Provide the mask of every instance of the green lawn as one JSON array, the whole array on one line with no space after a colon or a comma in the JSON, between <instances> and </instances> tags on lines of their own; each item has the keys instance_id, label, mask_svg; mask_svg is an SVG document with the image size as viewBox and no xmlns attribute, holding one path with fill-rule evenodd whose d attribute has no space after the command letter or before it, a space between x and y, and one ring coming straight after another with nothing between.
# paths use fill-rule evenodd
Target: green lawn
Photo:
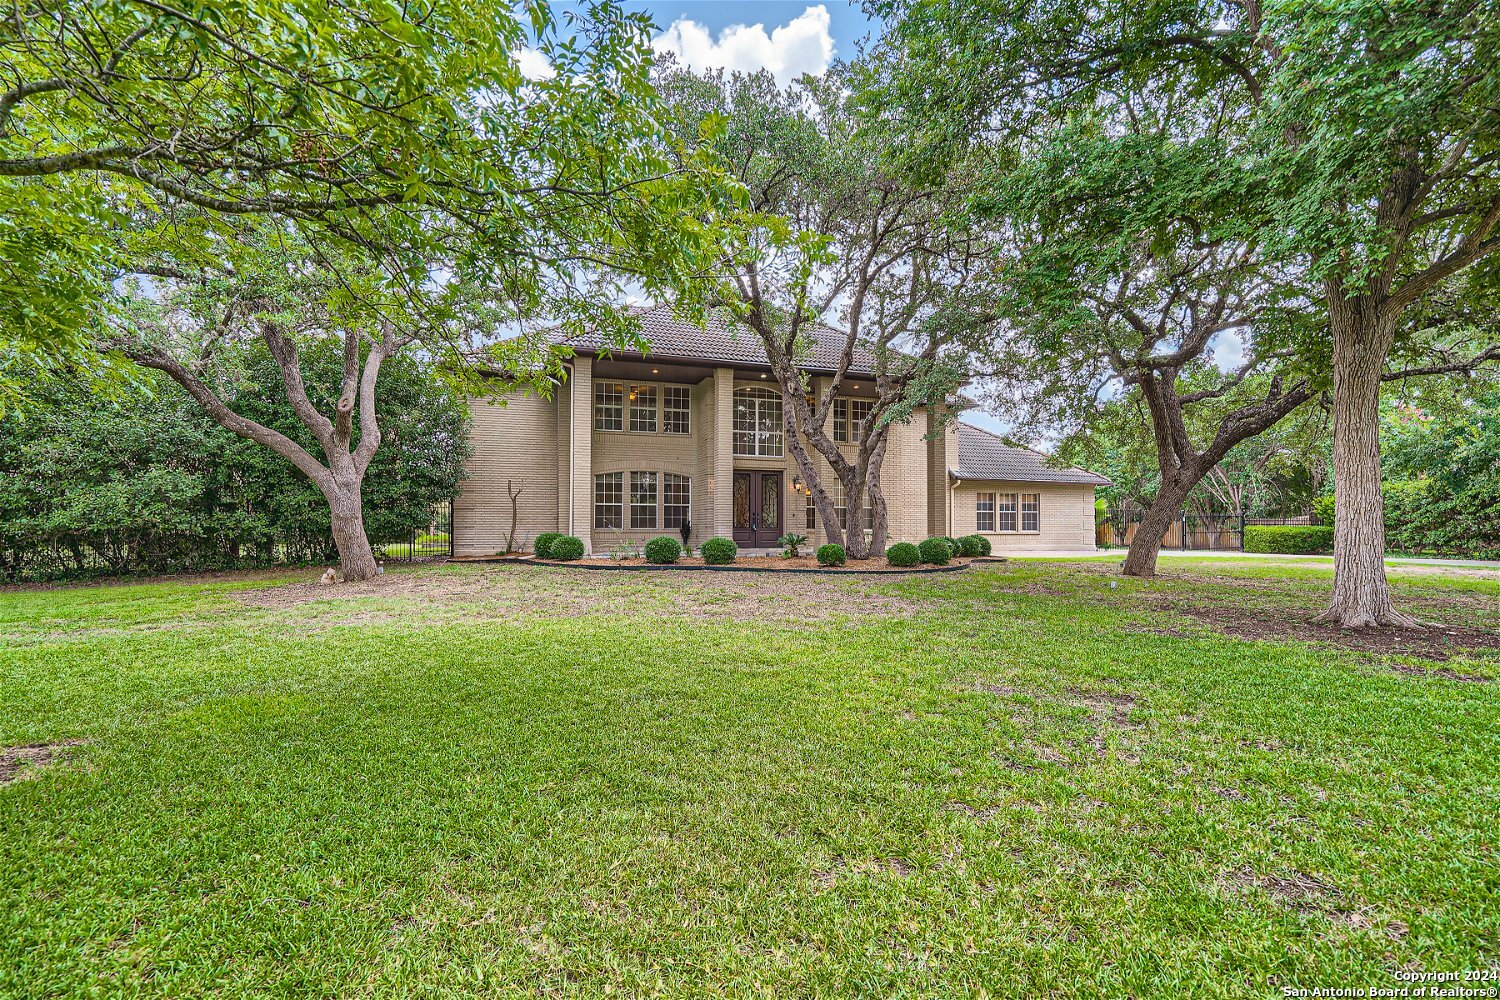
<instances>
[{"instance_id":1,"label":"green lawn","mask_svg":"<svg viewBox=\"0 0 1500 1000\"><path fill-rule=\"evenodd\" d=\"M1234 609L1296 624L1329 588L1327 568L1274 562L1166 559L1167 575L1149 583L1110 576L1110 562L1028 562L908 580L591 572L509 565L401 569L360 588L317 588L314 571L216 581L0 592L0 746L86 740L0 788L0 997L481 995L1280 996L1280 987L1397 986L1394 969L1479 970L1500 961L1500 683L1500 651L1461 652L1442 662L1221 635L1192 610ZM1500 573L1393 570L1400 599L1432 621L1500 630Z\"/></svg>"}]
</instances>

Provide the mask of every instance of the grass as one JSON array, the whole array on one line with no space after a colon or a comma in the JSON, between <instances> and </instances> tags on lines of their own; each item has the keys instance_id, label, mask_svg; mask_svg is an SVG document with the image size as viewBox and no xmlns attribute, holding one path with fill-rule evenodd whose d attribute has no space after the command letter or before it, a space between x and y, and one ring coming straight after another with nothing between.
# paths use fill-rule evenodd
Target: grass
<instances>
[{"instance_id":1,"label":"grass","mask_svg":"<svg viewBox=\"0 0 1500 1000\"><path fill-rule=\"evenodd\" d=\"M0 747L83 739L60 760L0 788L0 997L151 996L871 995L1280 996L1281 987L1396 986L1395 969L1482 970L1500 959L1500 685L1397 672L1419 660L1222 636L1165 606L1224 602L1289 617L1316 606L1330 575L1319 565L1179 559L1156 581L1120 580L1103 563L1027 562L905 581L634 574L518 567L445 566L396 570L361 590L307 586L310 575L0 592ZM1500 575L1392 569L1400 599L1432 619L1497 628ZM1441 665L1464 676L1500 677L1500 653L1463 654Z\"/></svg>"}]
</instances>

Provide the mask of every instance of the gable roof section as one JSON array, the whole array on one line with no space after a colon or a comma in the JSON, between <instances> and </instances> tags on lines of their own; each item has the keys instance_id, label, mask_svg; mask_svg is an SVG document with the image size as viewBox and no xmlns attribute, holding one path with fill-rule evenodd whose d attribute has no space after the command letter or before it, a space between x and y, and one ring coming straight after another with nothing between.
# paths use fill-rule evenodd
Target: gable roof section
<instances>
[{"instance_id":1,"label":"gable roof section","mask_svg":"<svg viewBox=\"0 0 1500 1000\"><path fill-rule=\"evenodd\" d=\"M961 421L957 424L958 446L958 467L949 471L954 478L967 480L1064 483L1101 486L1112 484L1109 478L1078 468L1057 468L1046 465L1046 456L1036 451L1009 446L997 435Z\"/></svg>"},{"instance_id":2,"label":"gable roof section","mask_svg":"<svg viewBox=\"0 0 1500 1000\"><path fill-rule=\"evenodd\" d=\"M644 354L607 347L602 336L592 331L558 341L580 353L593 354L607 350L611 357L666 359L768 368L769 364L759 338L753 330L724 312L711 313L705 329L677 318L670 306L660 305L633 310L650 349ZM816 324L807 329L814 339L812 349L800 364L805 371L834 372L846 341L846 333L821 324ZM856 346L848 373L872 378L876 368L874 352Z\"/></svg>"}]
</instances>

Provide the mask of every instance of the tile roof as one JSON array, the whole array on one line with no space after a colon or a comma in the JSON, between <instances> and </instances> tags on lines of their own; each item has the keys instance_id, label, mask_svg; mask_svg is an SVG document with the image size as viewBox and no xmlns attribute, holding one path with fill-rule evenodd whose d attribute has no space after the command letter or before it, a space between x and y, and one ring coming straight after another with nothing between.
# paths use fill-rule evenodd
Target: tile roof
<instances>
[{"instance_id":1,"label":"tile roof","mask_svg":"<svg viewBox=\"0 0 1500 1000\"><path fill-rule=\"evenodd\" d=\"M646 354L609 348L610 356L620 358L646 357L761 367L770 367L758 336L747 326L722 311L711 314L705 328L677 318L669 305L636 308L634 312L650 349ZM805 371L834 371L846 341L845 332L819 324L808 329L814 340L811 351L801 364ZM606 348L603 336L593 331L559 341L580 352L593 353ZM856 346L849 373L873 378L876 365L875 353Z\"/></svg>"},{"instance_id":2,"label":"tile roof","mask_svg":"<svg viewBox=\"0 0 1500 1000\"><path fill-rule=\"evenodd\" d=\"M1110 485L1108 478L1077 468L1055 468L1046 464L1047 455L1031 450L1009 446L997 435L961 421L958 425L958 467L949 471L953 477L966 480L1064 483Z\"/></svg>"}]
</instances>

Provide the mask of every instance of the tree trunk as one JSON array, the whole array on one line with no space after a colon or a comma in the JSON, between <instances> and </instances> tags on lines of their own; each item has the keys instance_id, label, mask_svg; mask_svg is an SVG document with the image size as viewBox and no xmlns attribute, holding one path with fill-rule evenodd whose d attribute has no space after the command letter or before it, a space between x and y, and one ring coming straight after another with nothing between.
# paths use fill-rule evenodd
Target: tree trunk
<instances>
[{"instance_id":1,"label":"tree trunk","mask_svg":"<svg viewBox=\"0 0 1500 1000\"><path fill-rule=\"evenodd\" d=\"M362 512L361 483L357 480L352 483L333 483L323 489L330 507L332 535L339 555L340 569L345 583L375 578L377 568L372 549L365 532Z\"/></svg>"},{"instance_id":2,"label":"tree trunk","mask_svg":"<svg viewBox=\"0 0 1500 1000\"><path fill-rule=\"evenodd\" d=\"M1165 482L1143 515L1142 521L1130 544L1122 571L1124 575L1149 578L1155 575L1157 561L1166 533L1181 514L1184 502L1194 482L1179 481L1169 485Z\"/></svg>"},{"instance_id":3,"label":"tree trunk","mask_svg":"<svg viewBox=\"0 0 1500 1000\"><path fill-rule=\"evenodd\" d=\"M1330 316L1333 339L1333 459L1336 496L1334 543L1335 578L1331 606L1314 621L1353 629L1378 626L1419 627L1420 622L1394 608L1383 562L1385 546L1379 443L1379 400L1382 370L1394 339L1395 320L1381 317L1364 299L1330 299Z\"/></svg>"}]
</instances>

